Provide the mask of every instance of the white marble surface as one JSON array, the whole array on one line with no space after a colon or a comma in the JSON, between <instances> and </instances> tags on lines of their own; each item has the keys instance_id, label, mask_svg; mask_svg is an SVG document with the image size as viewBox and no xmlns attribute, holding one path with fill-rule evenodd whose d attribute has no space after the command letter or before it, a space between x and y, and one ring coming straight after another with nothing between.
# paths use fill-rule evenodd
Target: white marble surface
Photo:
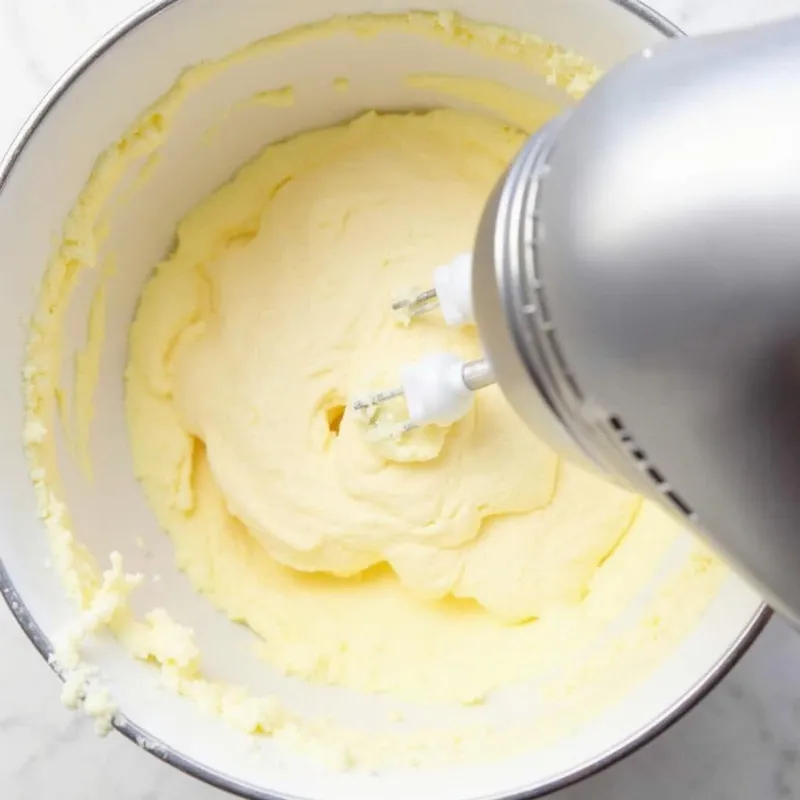
<instances>
[{"instance_id":1,"label":"white marble surface","mask_svg":"<svg viewBox=\"0 0 800 800\"><path fill-rule=\"evenodd\" d=\"M651 745L598 776L558 795L557 800L772 800L800 797L800 638L780 622L773 622L750 652L716 690L691 713ZM183 796L198 800L222 800L223 794L173 770L115 734L100 741L85 718L69 713L58 703L59 683L16 625L4 605L0 604L0 796L5 800L37 800L50 796L65 800L159 800ZM4 75L0 104L0 145L3 149L48 86L93 40L140 4L137 0L0 0L0 74ZM652 0L654 6L690 32L698 32L800 12L800 0Z\"/></svg>"}]
</instances>

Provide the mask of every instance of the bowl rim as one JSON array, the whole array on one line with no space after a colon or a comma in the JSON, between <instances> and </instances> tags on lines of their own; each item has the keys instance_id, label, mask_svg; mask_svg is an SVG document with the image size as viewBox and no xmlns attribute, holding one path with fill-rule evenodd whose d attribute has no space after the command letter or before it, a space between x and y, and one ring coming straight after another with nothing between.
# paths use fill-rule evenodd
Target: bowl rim
<instances>
[{"instance_id":1,"label":"bowl rim","mask_svg":"<svg viewBox=\"0 0 800 800\"><path fill-rule=\"evenodd\" d=\"M714 666L681 697L654 719L624 740L613 745L600 755L564 771L538 786L519 790L503 796L502 800L533 800L565 788L600 772L649 743L670 727L702 700L733 668L759 636L772 616L772 610L763 602L747 624ZM112 47L140 26L183 0L151 0L147 4L124 19L99 39L60 76L23 124L0 162L0 192L2 192L16 164L40 125L50 112L81 76ZM269 791L211 768L185 755L153 735L120 712L113 721L113 727L131 741L173 767L214 787L249 800L309 800ZM53 645L37 623L19 594L0 556L0 591L15 619L36 649L58 675L53 660ZM640 0L608 0L632 14L669 39L687 35L680 27Z\"/></svg>"}]
</instances>

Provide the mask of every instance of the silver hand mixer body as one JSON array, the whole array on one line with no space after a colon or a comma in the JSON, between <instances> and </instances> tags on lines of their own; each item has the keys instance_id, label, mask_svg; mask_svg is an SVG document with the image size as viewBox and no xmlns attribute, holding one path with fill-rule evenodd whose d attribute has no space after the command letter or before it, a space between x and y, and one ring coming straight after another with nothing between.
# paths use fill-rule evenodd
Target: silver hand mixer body
<instances>
[{"instance_id":1,"label":"silver hand mixer body","mask_svg":"<svg viewBox=\"0 0 800 800\"><path fill-rule=\"evenodd\" d=\"M800 19L745 31L669 42L638 55L612 70L575 108L545 126L530 139L490 198L476 239L472 280L475 321L499 385L526 423L564 455L593 466L658 502L704 537L778 609L800 624Z\"/></svg>"}]
</instances>

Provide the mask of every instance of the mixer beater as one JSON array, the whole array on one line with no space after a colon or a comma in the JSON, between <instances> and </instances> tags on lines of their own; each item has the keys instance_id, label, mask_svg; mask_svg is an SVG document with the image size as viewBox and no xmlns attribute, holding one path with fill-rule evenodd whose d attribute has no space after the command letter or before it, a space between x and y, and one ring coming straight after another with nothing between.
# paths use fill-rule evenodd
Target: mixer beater
<instances>
[{"instance_id":1,"label":"mixer beater","mask_svg":"<svg viewBox=\"0 0 800 800\"><path fill-rule=\"evenodd\" d=\"M467 414L473 405L474 392L495 382L494 373L488 359L465 361L450 353L435 352L414 363L405 365L400 372L400 386L360 396L351 403L351 408L365 416L368 423L375 425L379 416L379 406L400 397L404 399L408 414L408 420L379 427L380 435L395 438L424 425L450 425ZM474 314L472 298L472 253L458 255L452 262L437 267L433 273L433 288L395 300L391 307L401 323L407 325L416 317L439 309L446 323L451 326L474 324Z\"/></svg>"}]
</instances>

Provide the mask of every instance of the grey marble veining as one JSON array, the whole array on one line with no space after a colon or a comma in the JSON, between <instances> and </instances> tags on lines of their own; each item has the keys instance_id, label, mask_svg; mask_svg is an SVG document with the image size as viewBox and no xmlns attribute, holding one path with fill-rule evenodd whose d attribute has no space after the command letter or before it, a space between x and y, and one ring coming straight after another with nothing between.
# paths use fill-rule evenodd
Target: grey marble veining
<instances>
[{"instance_id":1,"label":"grey marble veining","mask_svg":"<svg viewBox=\"0 0 800 800\"><path fill-rule=\"evenodd\" d=\"M780 622L773 622L733 672L692 712L652 744L593 779L558 794L556 800L779 800L800 797L800 638ZM98 740L88 721L63 709L59 701L59 683L16 625L4 605L0 604L0 796L5 800L41 800L47 796L65 800L164 800L185 796L197 800L222 800L223 794L173 770L116 735ZM72 61L103 32L140 5L136 0L0 0L0 73L5 77L0 105L0 146L5 147L45 90ZM800 12L800 0L652 0L653 5L691 34Z\"/></svg>"}]
</instances>

